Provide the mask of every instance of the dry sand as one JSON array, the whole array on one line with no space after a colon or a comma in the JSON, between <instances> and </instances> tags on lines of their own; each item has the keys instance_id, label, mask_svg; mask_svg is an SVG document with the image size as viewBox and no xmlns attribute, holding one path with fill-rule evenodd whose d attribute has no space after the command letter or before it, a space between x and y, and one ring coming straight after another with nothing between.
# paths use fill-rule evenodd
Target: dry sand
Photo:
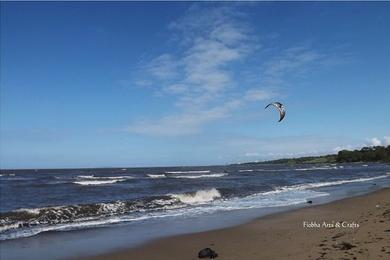
<instances>
[{"instance_id":1,"label":"dry sand","mask_svg":"<svg viewBox=\"0 0 390 260\"><path fill-rule=\"evenodd\" d=\"M342 200L323 205L313 206L285 213L270 215L236 227L193 234L183 235L158 240L137 248L120 251L94 257L90 259L176 260L197 259L198 250L207 247L214 249L219 255L217 259L223 260L280 259L381 259L390 259L390 189L384 189L371 194ZM324 221L328 224L345 221L353 226L347 227L322 227ZM302 226L304 221L314 221L320 224L319 228L311 228Z\"/></svg>"}]
</instances>

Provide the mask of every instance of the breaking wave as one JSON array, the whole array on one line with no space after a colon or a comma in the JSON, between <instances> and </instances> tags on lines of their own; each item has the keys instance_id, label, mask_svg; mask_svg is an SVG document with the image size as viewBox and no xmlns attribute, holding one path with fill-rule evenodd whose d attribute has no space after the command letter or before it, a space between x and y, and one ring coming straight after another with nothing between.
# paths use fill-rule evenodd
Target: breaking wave
<instances>
[{"instance_id":1,"label":"breaking wave","mask_svg":"<svg viewBox=\"0 0 390 260\"><path fill-rule=\"evenodd\" d=\"M120 179L118 180L125 179L132 179L135 177L131 176L102 176L86 175L81 175L76 177L79 179L85 179L102 180L111 179L109 180L113 179L111 180Z\"/></svg>"},{"instance_id":2,"label":"breaking wave","mask_svg":"<svg viewBox=\"0 0 390 260\"><path fill-rule=\"evenodd\" d=\"M105 185L123 181L135 178L132 176L103 176L85 175L80 175L75 178L79 179L77 181L73 181L72 183L80 185Z\"/></svg>"},{"instance_id":3,"label":"breaking wave","mask_svg":"<svg viewBox=\"0 0 390 260\"><path fill-rule=\"evenodd\" d=\"M189 174L198 173L200 174L205 173L210 173L210 170L194 170L190 171L167 171L164 173L173 174L184 174L191 173Z\"/></svg>"},{"instance_id":4,"label":"breaking wave","mask_svg":"<svg viewBox=\"0 0 390 260\"><path fill-rule=\"evenodd\" d=\"M268 172L280 172L293 171L291 170L298 171L306 171L323 170L329 170L343 168L342 166L336 167L338 166L325 166L321 167L316 167L304 168L286 169L255 169L255 171ZM240 172L243 171L252 171L250 170L240 170Z\"/></svg>"},{"instance_id":5,"label":"breaking wave","mask_svg":"<svg viewBox=\"0 0 390 260\"><path fill-rule=\"evenodd\" d=\"M255 171L266 172L282 172L291 171L291 169L255 169Z\"/></svg>"},{"instance_id":6,"label":"breaking wave","mask_svg":"<svg viewBox=\"0 0 390 260\"><path fill-rule=\"evenodd\" d=\"M25 209L20 209L5 213L0 213L0 240L15 238L9 232L16 230L20 230L18 237L35 234L41 232L51 230L57 230L66 227L68 228L101 224L113 223L112 221L122 222L125 219L129 221L129 214L148 214L187 207L190 205L197 205L207 203L221 197L220 192L214 188L209 190L200 190L192 193L174 194L163 196L147 198L129 201L118 201L105 203L87 204L48 207ZM42 231L30 233L31 229ZM113 218L121 218L121 221L113 220ZM133 220L134 216L130 219Z\"/></svg>"},{"instance_id":7,"label":"breaking wave","mask_svg":"<svg viewBox=\"0 0 390 260\"><path fill-rule=\"evenodd\" d=\"M303 168L297 168L293 170L298 171L305 171L320 170L327 170L338 169L338 167L336 166L331 167L329 166L325 166L323 167L319 167Z\"/></svg>"},{"instance_id":8,"label":"breaking wave","mask_svg":"<svg viewBox=\"0 0 390 260\"><path fill-rule=\"evenodd\" d=\"M185 175L171 176L171 178L183 178L190 179L207 178L215 178L222 177L227 175L227 173L214 173L216 174L199 175Z\"/></svg>"},{"instance_id":9,"label":"breaking wave","mask_svg":"<svg viewBox=\"0 0 390 260\"><path fill-rule=\"evenodd\" d=\"M244 196L239 196L235 194L227 194L225 190L215 188L200 190L188 193L169 194L162 196L155 196L126 201L117 201L100 203L42 207L42 208L21 209L0 213L0 240L11 239L35 235L39 233L51 230L68 230L100 226L109 224L174 216L207 214L219 211L225 211L241 209L283 206L293 205L306 202L307 199L329 195L328 193L315 190L315 188L368 181L389 177L390 173L378 176L344 180L307 183L277 187L271 190L259 192ZM87 176L81 185L89 185L85 182L93 182L95 186L97 182L116 182L121 180L96 180Z\"/></svg>"},{"instance_id":10,"label":"breaking wave","mask_svg":"<svg viewBox=\"0 0 390 260\"><path fill-rule=\"evenodd\" d=\"M20 229L31 228L39 226L43 226L65 224L80 225L80 222L101 220L108 217L119 216L131 213L160 210L186 206L178 200L169 196L164 196L160 198L149 198L130 201L118 201L106 203L87 204L60 206L47 207L27 209L20 209L5 213L0 213L0 232L6 231L14 229ZM3 236L0 234L0 241Z\"/></svg>"},{"instance_id":11,"label":"breaking wave","mask_svg":"<svg viewBox=\"0 0 390 260\"><path fill-rule=\"evenodd\" d=\"M164 174L147 174L148 177L153 178L166 178L166 175Z\"/></svg>"},{"instance_id":12,"label":"breaking wave","mask_svg":"<svg viewBox=\"0 0 390 260\"><path fill-rule=\"evenodd\" d=\"M15 174L11 173L7 174L9 175L5 174L7 175L0 175L3 176L15 176Z\"/></svg>"},{"instance_id":13,"label":"breaking wave","mask_svg":"<svg viewBox=\"0 0 390 260\"><path fill-rule=\"evenodd\" d=\"M124 181L124 179L120 180L120 179L118 180L96 180L80 181L76 181L72 182L75 184L82 185L101 185L112 184L117 182Z\"/></svg>"},{"instance_id":14,"label":"breaking wave","mask_svg":"<svg viewBox=\"0 0 390 260\"><path fill-rule=\"evenodd\" d=\"M172 198L177 199L181 202L187 204L198 204L203 203L210 202L217 198L221 198L221 194L220 193L217 189L213 188L209 190L201 190L197 191L194 193L174 194L171 195Z\"/></svg>"}]
</instances>

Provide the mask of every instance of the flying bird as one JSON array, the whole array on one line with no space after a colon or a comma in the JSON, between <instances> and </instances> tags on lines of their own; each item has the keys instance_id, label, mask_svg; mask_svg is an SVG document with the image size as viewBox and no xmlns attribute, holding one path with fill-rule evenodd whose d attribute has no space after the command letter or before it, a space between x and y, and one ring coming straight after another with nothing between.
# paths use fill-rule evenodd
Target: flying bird
<instances>
[{"instance_id":1,"label":"flying bird","mask_svg":"<svg viewBox=\"0 0 390 260\"><path fill-rule=\"evenodd\" d=\"M280 118L278 122L282 121L285 116L286 112L285 107L282 103L278 102L273 102L269 104L264 108L266 109L270 106L272 105L273 106L277 108L280 114Z\"/></svg>"}]
</instances>

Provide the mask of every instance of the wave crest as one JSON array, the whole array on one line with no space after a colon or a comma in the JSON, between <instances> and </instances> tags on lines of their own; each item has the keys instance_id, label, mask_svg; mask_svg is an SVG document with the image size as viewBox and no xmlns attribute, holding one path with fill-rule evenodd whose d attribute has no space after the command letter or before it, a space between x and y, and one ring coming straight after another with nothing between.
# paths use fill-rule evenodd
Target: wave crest
<instances>
[{"instance_id":1,"label":"wave crest","mask_svg":"<svg viewBox=\"0 0 390 260\"><path fill-rule=\"evenodd\" d=\"M176 194L172 194L171 197L176 199L183 203L188 204L199 204L203 203L210 202L217 198L220 198L221 196L220 192L217 189L214 188L207 190L200 190L193 193Z\"/></svg>"},{"instance_id":2,"label":"wave crest","mask_svg":"<svg viewBox=\"0 0 390 260\"><path fill-rule=\"evenodd\" d=\"M85 175L81 175L76 177L79 179L84 179L101 180L114 180L119 179L117 180L128 179L132 179L135 177L131 176L103 176Z\"/></svg>"},{"instance_id":3,"label":"wave crest","mask_svg":"<svg viewBox=\"0 0 390 260\"><path fill-rule=\"evenodd\" d=\"M164 174L147 174L148 177L153 178L166 178L166 175Z\"/></svg>"},{"instance_id":4,"label":"wave crest","mask_svg":"<svg viewBox=\"0 0 390 260\"><path fill-rule=\"evenodd\" d=\"M112 184L117 182L124 181L122 178L122 180L118 179L113 179L115 180L99 180L83 181L78 181L72 182L72 183L80 185L101 185Z\"/></svg>"},{"instance_id":5,"label":"wave crest","mask_svg":"<svg viewBox=\"0 0 390 260\"><path fill-rule=\"evenodd\" d=\"M206 178L215 178L222 177L228 175L225 173L214 173L216 174L199 175L186 175L170 176L173 178L185 178L189 179Z\"/></svg>"},{"instance_id":6,"label":"wave crest","mask_svg":"<svg viewBox=\"0 0 390 260\"><path fill-rule=\"evenodd\" d=\"M210 173L210 170L193 170L189 171L167 171L164 173L173 174L184 174L191 173L189 174L194 173Z\"/></svg>"}]
</instances>

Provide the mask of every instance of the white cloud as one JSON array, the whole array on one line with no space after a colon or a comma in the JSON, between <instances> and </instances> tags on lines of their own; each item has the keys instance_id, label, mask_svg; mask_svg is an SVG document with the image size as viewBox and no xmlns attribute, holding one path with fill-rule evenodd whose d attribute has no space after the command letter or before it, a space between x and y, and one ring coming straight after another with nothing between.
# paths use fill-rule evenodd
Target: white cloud
<instances>
[{"instance_id":1,"label":"white cloud","mask_svg":"<svg viewBox=\"0 0 390 260\"><path fill-rule=\"evenodd\" d=\"M248 157L256 157L260 156L260 154L256 152L249 152L245 153L245 156Z\"/></svg>"},{"instance_id":2,"label":"white cloud","mask_svg":"<svg viewBox=\"0 0 390 260\"><path fill-rule=\"evenodd\" d=\"M153 59L143 66L146 73L145 77L155 79L158 90L163 87L164 93L178 96L179 102L181 105L183 100L196 100L196 105L200 105L198 100L210 101L203 96L213 97L213 99L235 83L234 74L228 67L245 58L256 49L256 44L250 33L250 26L243 23L237 19L238 12L233 8L228 7L212 8L203 8L198 5L194 5L187 13L187 14L170 25L171 30L178 45L175 52L165 53ZM177 86L181 86L178 92Z\"/></svg>"},{"instance_id":3,"label":"white cloud","mask_svg":"<svg viewBox=\"0 0 390 260\"><path fill-rule=\"evenodd\" d=\"M246 22L246 16L232 5L214 7L194 4L184 16L170 24L169 28L173 35L171 43L176 44L174 51L167 52L157 56L142 66L142 73L137 78L137 82L148 83L143 85L155 88L155 92L175 98L173 105L177 108L176 113L160 118L132 122L126 131L149 135L166 135L171 136L195 134L201 132L204 126L208 123L230 117L232 113L244 107L250 103L280 97L280 90L287 82L285 78L290 74L304 71L322 57L319 53L304 47L295 47L286 49L276 56L267 60L258 60L256 64L246 63L255 55L261 52L263 43L260 43L251 25ZM250 72L241 71L236 68L244 68Z\"/></svg>"},{"instance_id":4,"label":"white cloud","mask_svg":"<svg viewBox=\"0 0 390 260\"><path fill-rule=\"evenodd\" d=\"M385 146L389 146L390 144L390 136L384 136L383 141L383 145Z\"/></svg>"},{"instance_id":5,"label":"white cloud","mask_svg":"<svg viewBox=\"0 0 390 260\"><path fill-rule=\"evenodd\" d=\"M170 54L163 54L154 59L148 64L145 66L145 70L158 79L169 79L174 77L177 73L177 68L179 65Z\"/></svg>"},{"instance_id":6,"label":"white cloud","mask_svg":"<svg viewBox=\"0 0 390 260\"><path fill-rule=\"evenodd\" d=\"M281 55L276 57L265 64L264 74L271 77L278 77L287 73L291 73L292 72L296 73L298 69L300 71L307 69L306 65L318 61L322 58L320 54L315 51L303 46L298 47L294 47L287 49L281 53Z\"/></svg>"},{"instance_id":7,"label":"white cloud","mask_svg":"<svg viewBox=\"0 0 390 260\"><path fill-rule=\"evenodd\" d=\"M126 130L130 132L141 134L145 134L153 136L180 136L196 134L201 131L201 125L211 122L215 120L224 118L228 116L228 112L242 105L240 101L232 101L226 103L220 107L216 107L212 109L200 111L192 111L189 113L185 113L163 117L156 122L154 121L142 121L128 127Z\"/></svg>"},{"instance_id":8,"label":"white cloud","mask_svg":"<svg viewBox=\"0 0 390 260\"><path fill-rule=\"evenodd\" d=\"M126 130L133 133L144 134L154 136L173 136L190 135L198 133L200 130L200 124L204 123L212 119L212 118L205 116L201 114L196 115L182 114L183 115L172 116L168 116L161 118L158 122L150 121L140 121L133 125L129 126Z\"/></svg>"},{"instance_id":9,"label":"white cloud","mask_svg":"<svg viewBox=\"0 0 390 260\"><path fill-rule=\"evenodd\" d=\"M386 146L390 145L390 138L389 136L385 136L382 138L375 137L368 139L367 140L367 145L370 146Z\"/></svg>"},{"instance_id":10,"label":"white cloud","mask_svg":"<svg viewBox=\"0 0 390 260\"><path fill-rule=\"evenodd\" d=\"M371 138L370 141L370 145L375 146L380 146L382 144L381 140L375 137L373 138Z\"/></svg>"},{"instance_id":11,"label":"white cloud","mask_svg":"<svg viewBox=\"0 0 390 260\"><path fill-rule=\"evenodd\" d=\"M257 101L266 100L272 98L277 95L274 91L270 90L260 89L250 89L245 92L244 99L248 101Z\"/></svg>"},{"instance_id":12,"label":"white cloud","mask_svg":"<svg viewBox=\"0 0 390 260\"><path fill-rule=\"evenodd\" d=\"M366 140L364 143L362 142L358 144L353 145L349 144L345 145L337 146L334 148L333 147L333 151L337 153L338 152L342 150L351 150L360 149L365 146L385 146L390 145L390 137L386 136L385 136L382 138L375 137L366 139Z\"/></svg>"}]
</instances>

